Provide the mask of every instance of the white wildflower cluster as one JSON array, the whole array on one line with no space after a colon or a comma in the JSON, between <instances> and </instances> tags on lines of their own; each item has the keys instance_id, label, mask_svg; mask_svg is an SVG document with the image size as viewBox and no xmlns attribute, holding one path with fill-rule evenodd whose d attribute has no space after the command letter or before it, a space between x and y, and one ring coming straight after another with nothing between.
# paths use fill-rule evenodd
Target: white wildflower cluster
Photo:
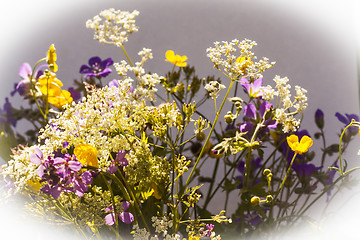
<instances>
[{"instance_id":1,"label":"white wildflower cluster","mask_svg":"<svg viewBox=\"0 0 360 240\"><path fill-rule=\"evenodd\" d=\"M15 188L15 192L20 192L24 190L31 190L38 185L39 185L36 171L39 165L32 164L30 161L30 156L34 151L35 148L39 148L42 149L42 146L33 145L35 146L27 147L20 146L15 150L13 150L13 154L11 157L12 159L6 164L1 167L1 174L4 175L6 182L11 181ZM10 179L6 178L7 175Z\"/></svg>"},{"instance_id":2,"label":"white wildflower cluster","mask_svg":"<svg viewBox=\"0 0 360 240\"><path fill-rule=\"evenodd\" d=\"M101 11L99 15L96 15L91 21L91 19L86 22L86 27L89 28L94 29L94 39L95 39L102 43L107 43L114 44L119 47L123 45L123 43L128 41L128 35L133 32L137 32L138 28L135 24L135 17L140 13L136 10L131 13L127 11L122 11L111 8L110 9Z\"/></svg>"},{"instance_id":3,"label":"white wildflower cluster","mask_svg":"<svg viewBox=\"0 0 360 240\"><path fill-rule=\"evenodd\" d=\"M136 224L133 225L133 230L132 235L133 233L133 239L136 240L140 240L149 239L151 234L144 228L141 228Z\"/></svg>"},{"instance_id":4,"label":"white wildflower cluster","mask_svg":"<svg viewBox=\"0 0 360 240\"><path fill-rule=\"evenodd\" d=\"M61 194L59 198L56 200L49 198L42 198L35 202L30 203L26 206L28 210L37 215L40 215L49 221L61 221L65 224L70 224L76 221L80 225L84 227L99 228L105 224L105 220L104 218L107 213L103 210L113 203L112 200L110 191L106 191L97 186L92 186L91 191L84 193L83 198L74 197L71 195L65 194ZM56 207L54 211L49 211L56 203L61 204L64 209L71 209L71 212L67 212L68 215L63 216L63 219L58 216L62 216L61 212L57 213ZM117 209L121 209L121 204L119 196L115 197Z\"/></svg>"},{"instance_id":5,"label":"white wildflower cluster","mask_svg":"<svg viewBox=\"0 0 360 240\"><path fill-rule=\"evenodd\" d=\"M168 230L168 229L172 228L173 224L173 221L169 218L165 216L161 217L159 217L153 216L151 219L153 223L152 225L155 229L155 233L156 234L152 235L144 228L140 229L138 225L134 225L133 228L133 239L136 240L141 240L145 239L156 240L162 239L167 240L180 240L182 239L180 235L176 233L174 234L170 234Z\"/></svg>"},{"instance_id":6,"label":"white wildflower cluster","mask_svg":"<svg viewBox=\"0 0 360 240\"><path fill-rule=\"evenodd\" d=\"M131 66L127 64L128 63L124 60L122 60L121 63L114 63L115 70L116 70L119 76L123 76L127 75L127 73L129 70Z\"/></svg>"},{"instance_id":7,"label":"white wildflower cluster","mask_svg":"<svg viewBox=\"0 0 360 240\"><path fill-rule=\"evenodd\" d=\"M300 120L294 117L296 114L301 113L306 109L308 105L307 103L306 90L298 86L295 86L296 95L293 101L291 99L291 92L290 94L291 85L287 84L289 80L287 77L282 78L279 76L275 76L274 80L276 84L276 90L269 85L261 88L263 92L263 99L268 100L272 100L276 95L277 97L275 111L275 118L278 123L282 124L283 128L282 129L284 133L296 131L300 124ZM290 110L294 107L294 111Z\"/></svg>"},{"instance_id":8,"label":"white wildflower cluster","mask_svg":"<svg viewBox=\"0 0 360 240\"><path fill-rule=\"evenodd\" d=\"M255 41L253 41L246 39L242 41L235 39L230 42L224 41L220 45L220 42L215 42L215 47L211 47L207 49L208 54L207 55L211 60L214 64L214 67L217 68L230 78L230 79L235 80L241 77L249 77L255 79L262 77L261 73L275 64L274 62L269 63L269 59L265 58L257 62L252 61L257 58L251 50L254 45L257 45ZM235 54L236 50L240 50L240 54Z\"/></svg>"},{"instance_id":9,"label":"white wildflower cluster","mask_svg":"<svg viewBox=\"0 0 360 240\"><path fill-rule=\"evenodd\" d=\"M142 57L141 62L142 64L148 60L149 59L153 59L152 50L147 48L144 48L137 54Z\"/></svg>"},{"instance_id":10,"label":"white wildflower cluster","mask_svg":"<svg viewBox=\"0 0 360 240\"><path fill-rule=\"evenodd\" d=\"M207 84L206 84L204 88L208 91L210 96L211 96L212 99L216 99L219 95L218 94L221 90L226 88L225 85L218 83L220 82L214 81L212 81Z\"/></svg>"},{"instance_id":11,"label":"white wildflower cluster","mask_svg":"<svg viewBox=\"0 0 360 240\"><path fill-rule=\"evenodd\" d=\"M43 129L39 139L45 140L44 149L44 154L49 155L54 151L62 148L63 142L68 142L70 147L71 145L76 146L82 144L86 144L94 147L98 150L99 168L107 168L109 164L108 159L111 152L117 152L121 150L130 150L130 144L123 135L119 134L110 137L110 133L119 131L122 129L129 131L135 127L131 122L127 121L127 114L139 103L134 99L134 95L129 93L129 89L131 85L131 81L122 81L118 88L114 87L111 88L105 87L101 89L97 89L93 92L85 99L69 108L59 115L58 118L54 119Z\"/></svg>"},{"instance_id":12,"label":"white wildflower cluster","mask_svg":"<svg viewBox=\"0 0 360 240\"><path fill-rule=\"evenodd\" d=\"M136 83L138 84L136 88L132 92L139 98L137 99L152 101L156 101L155 94L158 90L155 86L160 83L160 81L163 77L155 73L149 74L145 74L145 70L143 67L143 63L149 59L153 59L152 58L151 48L150 50L145 48L137 54L142 57L141 62L135 62L134 66L129 65L124 59L119 63L114 63L114 66L118 74L123 80L133 82L134 80L128 76L128 72L132 72L135 76Z\"/></svg>"},{"instance_id":13,"label":"white wildflower cluster","mask_svg":"<svg viewBox=\"0 0 360 240\"><path fill-rule=\"evenodd\" d=\"M146 192L150 189L154 190L156 195L161 196L167 191L167 186L170 180L169 176L170 170L170 164L166 158L162 158L156 155L153 155L148 144L144 141L142 141L134 146L127 156L127 160L129 161L129 165L125 167L124 171L126 172L127 176L127 181L131 184L135 185L136 183L138 191Z\"/></svg>"}]
</instances>

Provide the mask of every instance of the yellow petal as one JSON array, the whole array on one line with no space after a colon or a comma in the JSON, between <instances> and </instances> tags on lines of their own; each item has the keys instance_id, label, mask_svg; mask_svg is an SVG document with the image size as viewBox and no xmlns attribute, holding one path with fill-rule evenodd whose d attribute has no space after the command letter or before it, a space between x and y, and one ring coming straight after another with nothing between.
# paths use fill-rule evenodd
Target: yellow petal
<instances>
[{"instance_id":1,"label":"yellow petal","mask_svg":"<svg viewBox=\"0 0 360 240\"><path fill-rule=\"evenodd\" d=\"M174 51L170 50L168 50L165 55L167 60L168 61L172 62L174 60L175 56L175 55Z\"/></svg>"},{"instance_id":2,"label":"yellow petal","mask_svg":"<svg viewBox=\"0 0 360 240\"><path fill-rule=\"evenodd\" d=\"M52 44L49 49L47 53L47 61L49 68L52 72L56 72L58 69L58 67L56 63L55 62L57 59L56 50L54 46L54 44Z\"/></svg>"},{"instance_id":3,"label":"yellow petal","mask_svg":"<svg viewBox=\"0 0 360 240\"><path fill-rule=\"evenodd\" d=\"M53 106L57 108L61 108L65 105L72 102L73 100L73 98L71 96L70 92L69 92L66 90L62 90L61 93L62 94L51 96L48 97L48 102L52 104Z\"/></svg>"},{"instance_id":4,"label":"yellow petal","mask_svg":"<svg viewBox=\"0 0 360 240\"><path fill-rule=\"evenodd\" d=\"M236 63L242 63L245 59L245 57L239 57L236 59Z\"/></svg>"},{"instance_id":5,"label":"yellow petal","mask_svg":"<svg viewBox=\"0 0 360 240\"><path fill-rule=\"evenodd\" d=\"M180 59L182 62L186 61L188 59L187 56L183 55L185 56L181 56Z\"/></svg>"},{"instance_id":6,"label":"yellow petal","mask_svg":"<svg viewBox=\"0 0 360 240\"><path fill-rule=\"evenodd\" d=\"M41 186L41 182L40 184L39 180L35 179L30 179L32 180L27 180L27 182L26 182L28 186L29 190L36 193L40 191Z\"/></svg>"},{"instance_id":7,"label":"yellow petal","mask_svg":"<svg viewBox=\"0 0 360 240\"><path fill-rule=\"evenodd\" d=\"M98 167L98 163L97 154L98 153L96 148L90 145L86 144L81 144L77 146L76 146L74 150L74 153L76 157L83 165L88 166Z\"/></svg>"},{"instance_id":8,"label":"yellow petal","mask_svg":"<svg viewBox=\"0 0 360 240\"><path fill-rule=\"evenodd\" d=\"M298 145L298 140L299 142L298 136L294 135L291 135L287 137L287 142L290 148L294 151L296 150L296 146Z\"/></svg>"}]
</instances>

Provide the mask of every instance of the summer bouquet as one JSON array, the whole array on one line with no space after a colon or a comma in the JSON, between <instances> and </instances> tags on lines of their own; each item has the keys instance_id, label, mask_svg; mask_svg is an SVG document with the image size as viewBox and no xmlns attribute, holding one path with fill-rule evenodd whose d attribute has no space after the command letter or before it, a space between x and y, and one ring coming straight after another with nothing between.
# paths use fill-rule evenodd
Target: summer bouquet
<instances>
[{"instance_id":1,"label":"summer bouquet","mask_svg":"<svg viewBox=\"0 0 360 240\"><path fill-rule=\"evenodd\" d=\"M127 58L117 61L110 58L91 57L88 63L80 66L81 79L67 90L58 78L57 51L52 43L45 56L32 66L25 62L20 68L19 74L22 78L11 94L23 97L29 103L16 110L7 97L0 114L2 157L8 162L0 168L3 179L2 191L7 193L7 197L21 196L26 206L34 215L71 229L85 239L228 239L234 236L243 238L272 236L273 232L285 231L307 219L307 211L318 201L329 202L334 196L334 188L349 180L349 174L358 168L348 169L342 154L359 131L359 117L355 114L335 113L336 117L345 125L339 132L339 143L327 144L325 137L325 115L319 108L315 113L316 132L309 133L300 123L307 105L306 90L297 85L293 93L287 77L275 76L273 80L263 79L262 73L276 64L265 57L258 60L252 50L257 44L249 39L217 42L206 50L210 65L224 74L222 78L196 76L194 67L188 66L187 57L175 54L172 50L166 51L164 64L168 64L170 71L162 75L145 70L144 64L153 58L151 49L144 48L138 52L138 59L131 59L124 48L129 35L138 31L135 21L138 11L131 12L108 9L86 22L86 27L94 30L94 38L103 44L111 44L122 51ZM220 194L224 210L215 213L211 206ZM27 130L17 130L16 125L19 120L28 121ZM206 167L214 169L209 177L202 170ZM117 73L116 79L107 79L112 71ZM203 108L206 102L210 102L213 109ZM236 211L227 211L229 204L236 207ZM320 147L316 152L310 148L315 144Z\"/></svg>"}]
</instances>

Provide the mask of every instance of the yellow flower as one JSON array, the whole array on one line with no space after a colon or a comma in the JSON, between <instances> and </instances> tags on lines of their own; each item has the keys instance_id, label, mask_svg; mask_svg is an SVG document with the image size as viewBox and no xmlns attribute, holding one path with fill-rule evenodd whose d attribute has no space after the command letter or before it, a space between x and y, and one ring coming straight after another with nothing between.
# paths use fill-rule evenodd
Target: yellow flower
<instances>
[{"instance_id":1,"label":"yellow flower","mask_svg":"<svg viewBox=\"0 0 360 240\"><path fill-rule=\"evenodd\" d=\"M287 142L290 148L296 153L301 154L307 152L310 147L312 146L313 142L313 141L310 137L306 136L306 135L301 138L300 143L298 137L299 136L293 135L287 137Z\"/></svg>"},{"instance_id":2,"label":"yellow flower","mask_svg":"<svg viewBox=\"0 0 360 240\"><path fill-rule=\"evenodd\" d=\"M40 85L39 84L39 88L42 94L50 96L57 96L61 95L61 88L63 85L63 84L60 80L56 78L56 74L55 74L51 72L48 72L40 76L38 81Z\"/></svg>"},{"instance_id":3,"label":"yellow flower","mask_svg":"<svg viewBox=\"0 0 360 240\"><path fill-rule=\"evenodd\" d=\"M62 90L60 95L56 96L49 96L48 98L48 102L52 104L55 107L60 109L63 106L67 104L72 102L73 100L73 98L71 96L70 92L69 92L66 90Z\"/></svg>"},{"instance_id":4,"label":"yellow flower","mask_svg":"<svg viewBox=\"0 0 360 240\"><path fill-rule=\"evenodd\" d=\"M56 78L56 74L51 72L48 72L39 77L38 83L39 81L39 88L41 92L43 95L47 95L48 102L52 104L54 106L58 108L62 108L62 106L73 101L73 99L71 96L70 92L69 92L60 88L64 85L63 84L60 80Z\"/></svg>"},{"instance_id":5,"label":"yellow flower","mask_svg":"<svg viewBox=\"0 0 360 240\"><path fill-rule=\"evenodd\" d=\"M40 191L41 185L38 179L30 179L32 180L27 180L27 182L26 182L29 189L31 191L36 193Z\"/></svg>"},{"instance_id":6,"label":"yellow flower","mask_svg":"<svg viewBox=\"0 0 360 240\"><path fill-rule=\"evenodd\" d=\"M159 189L154 182L151 183L151 187L153 190L153 196L157 199L161 199L162 197L160 192Z\"/></svg>"},{"instance_id":7,"label":"yellow flower","mask_svg":"<svg viewBox=\"0 0 360 240\"><path fill-rule=\"evenodd\" d=\"M56 50L54 46L54 44L52 44L49 49L47 53L47 63L49 67L52 72L57 72L58 68L58 67L55 61L57 60Z\"/></svg>"},{"instance_id":8,"label":"yellow flower","mask_svg":"<svg viewBox=\"0 0 360 240\"><path fill-rule=\"evenodd\" d=\"M235 62L238 63L243 63L246 59L247 61L247 62L243 64L241 68L239 68L243 71L246 70L247 67L253 64L251 60L251 58L242 57L238 57Z\"/></svg>"},{"instance_id":9,"label":"yellow flower","mask_svg":"<svg viewBox=\"0 0 360 240\"><path fill-rule=\"evenodd\" d=\"M189 236L188 240L200 240L200 237L194 236Z\"/></svg>"},{"instance_id":10,"label":"yellow flower","mask_svg":"<svg viewBox=\"0 0 360 240\"><path fill-rule=\"evenodd\" d=\"M185 61L187 60L187 56L185 56L175 55L174 51L170 50L168 50L165 55L166 57L166 61L167 61L176 65L177 66L182 67L184 67L188 64Z\"/></svg>"},{"instance_id":11,"label":"yellow flower","mask_svg":"<svg viewBox=\"0 0 360 240\"><path fill-rule=\"evenodd\" d=\"M86 144L81 144L77 146L76 146L74 150L74 153L77 159L85 166L87 166L98 167L98 163L97 154L98 153L96 148L90 145Z\"/></svg>"}]
</instances>

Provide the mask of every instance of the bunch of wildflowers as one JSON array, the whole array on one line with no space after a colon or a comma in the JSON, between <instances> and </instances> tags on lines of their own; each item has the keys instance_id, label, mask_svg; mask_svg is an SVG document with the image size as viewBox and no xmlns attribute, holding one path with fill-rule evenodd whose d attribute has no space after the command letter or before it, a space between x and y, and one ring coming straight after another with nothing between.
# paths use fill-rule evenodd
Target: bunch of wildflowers
<instances>
[{"instance_id":1,"label":"bunch of wildflowers","mask_svg":"<svg viewBox=\"0 0 360 240\"><path fill-rule=\"evenodd\" d=\"M301 120L294 117L303 113L307 106L306 90L295 85L296 97L291 101L289 78L275 76L275 90L268 84L265 88L262 73L275 64L265 57L258 61L252 48L258 44L250 39L215 42L215 46L207 49L208 56L213 63L231 82L212 77L200 78L195 74L195 68L188 66L187 57L176 54L170 49L165 54L165 61L171 64L171 70L163 76L145 70L144 63L154 57L150 49L144 48L138 52L138 61L132 62L124 47L129 34L138 30L134 19L139 13L107 9L87 22L85 26L95 30L94 38L102 43L113 44L122 48L127 60L114 61L110 58L91 57L88 62L80 67L81 82L75 81L76 89L62 90L63 84L55 75L59 69L55 47L51 45L45 58L41 59L32 70L29 64L22 65L19 73L22 79L15 87L13 94L18 93L29 101L30 106L36 106L35 110L30 108L28 120L34 123L36 143L30 140L26 146L20 145L12 150L11 160L0 169L7 185L17 193L31 196L29 206L33 212L55 220L74 224L85 238L100 237L104 233L119 238L132 235L134 239L201 239L222 239L215 231L225 237L239 232L243 237L267 233L267 228L280 229L296 224L315 201L325 194L331 197L330 190L357 168L346 170L343 163L342 153L356 134L360 125L358 115L336 113L336 117L345 125L340 135L340 144L326 145L324 131L324 113L319 109L315 115L315 122L319 130L313 137L304 129L299 129ZM19 113L13 108L7 97L0 121L3 133L0 137L3 142L11 138L18 144L27 141L13 136ZM228 203L236 201L238 207L229 218L225 216L226 210L214 214L209 206L216 194L223 194L224 209L228 208ZM202 113L201 106L211 98L214 102L215 116L213 120L207 118L207 111ZM310 148L320 137L323 141L322 151L318 155ZM204 165L213 166L213 173L211 177L205 175L202 171ZM110 81L106 79L114 67L118 77ZM231 102L231 108L222 116L226 100ZM230 95L234 86L243 88L244 92L236 91ZM165 90L167 96L161 96L158 92L159 86ZM237 199L230 199L230 193L237 193ZM224 174L219 178L219 168L224 168ZM320 154L321 164L313 161ZM219 92L226 88L224 98ZM222 118L226 126L221 125Z\"/></svg>"}]
</instances>

